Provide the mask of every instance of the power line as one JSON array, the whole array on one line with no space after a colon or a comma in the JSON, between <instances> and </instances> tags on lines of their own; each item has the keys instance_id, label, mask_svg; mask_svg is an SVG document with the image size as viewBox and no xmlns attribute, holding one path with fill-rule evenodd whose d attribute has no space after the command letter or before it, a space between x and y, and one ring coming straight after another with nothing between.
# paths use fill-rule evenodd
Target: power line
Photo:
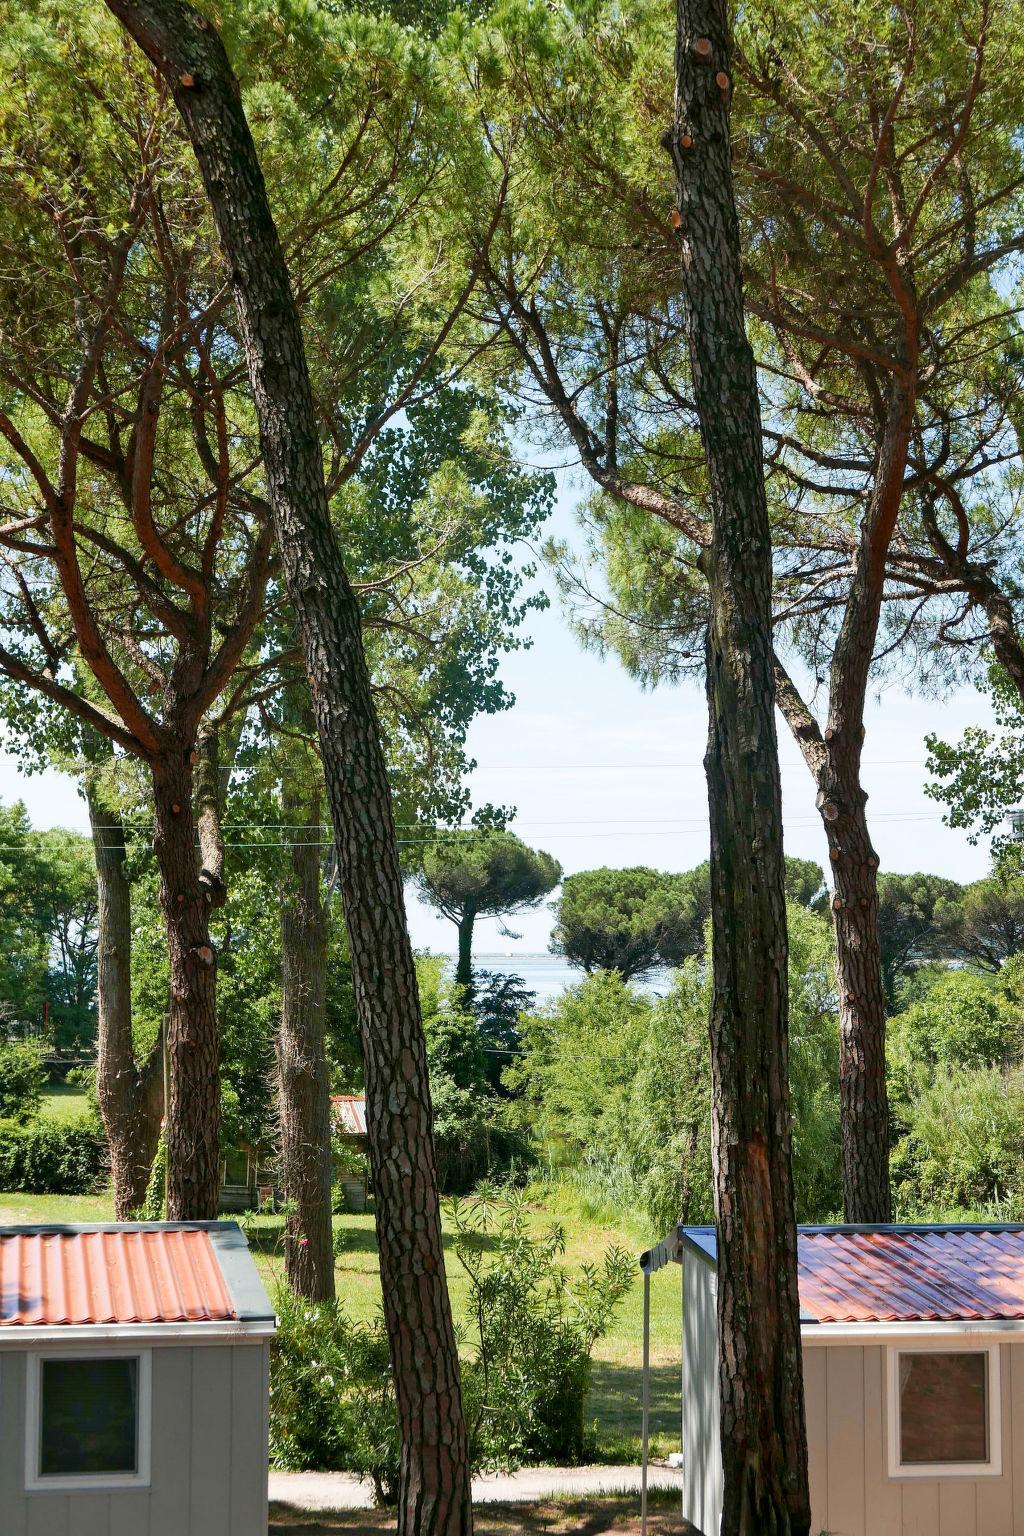
<instances>
[{"instance_id":1,"label":"power line","mask_svg":"<svg viewBox=\"0 0 1024 1536\"><path fill-rule=\"evenodd\" d=\"M545 771L564 770L577 772L620 771L642 770L647 771L690 769L704 769L703 758L685 761L606 763L577 763L565 762L543 763L477 763L472 771ZM887 766L926 766L921 758L864 760L863 768ZM780 760L780 768L806 767L804 759Z\"/></svg>"},{"instance_id":2,"label":"power line","mask_svg":"<svg viewBox=\"0 0 1024 1536\"><path fill-rule=\"evenodd\" d=\"M686 836L700 835L707 830L708 822L702 819L682 828L660 824L646 831L625 829L618 831L565 833L556 830L549 834L550 840L602 840L628 838ZM268 851L299 849L329 849L335 846L333 838L310 840L246 841L224 841L223 848ZM903 814L883 813L872 818L872 823L890 825L942 821L940 813ZM435 836L414 839L400 838L396 840L399 847L433 846L446 840L442 833ZM819 817L794 817L785 822L788 827L816 826L821 823ZM485 829L466 828L455 831L476 831L485 836Z\"/></svg>"},{"instance_id":3,"label":"power line","mask_svg":"<svg viewBox=\"0 0 1024 1536\"><path fill-rule=\"evenodd\" d=\"M619 827L649 826L669 829L681 823L693 828L707 826L707 816L631 818L601 815L586 818L561 818L543 821L518 819L513 823L515 828L550 828L613 825ZM494 829L468 824L451 827L439 827L430 831L421 823L395 823L396 831L409 830L424 832L423 838L404 840L431 842L468 833L484 837L491 835ZM295 831L332 832L332 824L307 822L288 824L264 822L234 822L222 824L222 832L253 831L284 832ZM155 822L139 820L112 824L96 824L97 831L126 831L138 835L154 829ZM880 811L868 818L873 823L889 819L941 819L941 813L924 812ZM821 817L806 815L788 818L788 824L815 824Z\"/></svg>"},{"instance_id":4,"label":"power line","mask_svg":"<svg viewBox=\"0 0 1024 1536\"><path fill-rule=\"evenodd\" d=\"M651 818L623 818L595 817L575 820L516 823L522 827L547 828L549 837L561 840L596 840L697 835L708 830L707 817ZM270 851L302 848L325 849L334 847L333 836L305 839L243 840L223 839L224 849L263 850ZM491 829L469 826L453 828L440 828L435 832L416 838L399 837L396 841L400 847L432 846L447 840L462 839L468 834L486 837ZM869 820L871 825L893 825L943 821L943 812L876 812ZM331 833L329 824L307 824L239 823L224 829L274 832L301 830ZM0 854L36 855L37 851L29 844L0 845ZM821 818L814 815L788 817L785 824L789 827L818 826ZM132 836L142 836L153 824L124 823L124 830ZM558 830L564 827L593 826L607 828L611 823L613 830L569 832ZM101 851L117 851L120 843L100 843ZM116 823L96 826L98 831L122 830Z\"/></svg>"}]
</instances>

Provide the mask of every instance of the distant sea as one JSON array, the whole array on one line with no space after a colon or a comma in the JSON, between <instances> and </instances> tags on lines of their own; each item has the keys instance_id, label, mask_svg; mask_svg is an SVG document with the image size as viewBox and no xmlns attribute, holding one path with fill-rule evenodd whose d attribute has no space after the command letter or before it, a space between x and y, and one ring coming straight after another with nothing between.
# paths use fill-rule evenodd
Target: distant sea
<instances>
[{"instance_id":1,"label":"distant sea","mask_svg":"<svg viewBox=\"0 0 1024 1536\"><path fill-rule=\"evenodd\" d=\"M475 969L520 976L529 990L535 992L538 1005L546 1003L566 989L584 979L584 973L567 965L564 960L549 954L506 953L502 954L474 954ZM650 996L664 995L670 988L670 975L668 971L660 970L651 973L644 981L636 983L637 989Z\"/></svg>"}]
</instances>

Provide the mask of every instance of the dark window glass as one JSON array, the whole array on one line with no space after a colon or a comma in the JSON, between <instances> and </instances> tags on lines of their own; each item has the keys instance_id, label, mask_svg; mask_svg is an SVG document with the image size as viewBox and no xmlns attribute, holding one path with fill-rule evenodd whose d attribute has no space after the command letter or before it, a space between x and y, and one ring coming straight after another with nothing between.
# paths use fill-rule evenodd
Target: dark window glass
<instances>
[{"instance_id":1,"label":"dark window glass","mask_svg":"<svg viewBox=\"0 0 1024 1536\"><path fill-rule=\"evenodd\" d=\"M134 1473L137 1469L138 1360L134 1358L48 1360L41 1362L40 1447L39 1476L115 1473Z\"/></svg>"},{"instance_id":2,"label":"dark window glass","mask_svg":"<svg viewBox=\"0 0 1024 1536\"><path fill-rule=\"evenodd\" d=\"M899 1360L901 1462L905 1465L928 1464L986 1463L989 1459L987 1386L988 1358L985 1353L926 1353L901 1353Z\"/></svg>"}]
</instances>

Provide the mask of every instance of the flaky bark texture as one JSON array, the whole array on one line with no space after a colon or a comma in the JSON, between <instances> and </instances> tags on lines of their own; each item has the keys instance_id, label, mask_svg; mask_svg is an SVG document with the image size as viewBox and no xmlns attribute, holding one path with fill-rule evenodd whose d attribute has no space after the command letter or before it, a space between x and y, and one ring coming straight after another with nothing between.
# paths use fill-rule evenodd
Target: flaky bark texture
<instances>
[{"instance_id":1,"label":"flaky bark texture","mask_svg":"<svg viewBox=\"0 0 1024 1536\"><path fill-rule=\"evenodd\" d=\"M337 846L364 1057L368 1123L384 1305L392 1356L402 1440L398 1531L460 1533L472 1529L468 1453L457 1354L444 1269L426 1056L387 776L362 645L359 610L330 521L319 440L299 320L255 148L241 105L239 88L217 32L192 6L177 0L106 0L167 81L191 138L223 246L246 352L281 555L310 681Z\"/></svg>"},{"instance_id":2,"label":"flaky bark texture","mask_svg":"<svg viewBox=\"0 0 1024 1536\"><path fill-rule=\"evenodd\" d=\"M321 877L319 843L320 795L297 792L293 780L286 776L281 797L282 821L292 829L291 864L281 886L282 984L282 1016L276 1047L279 1130L279 1162L282 1184L291 1208L285 1223L285 1258L287 1279L294 1293L314 1301L335 1297L331 1212L332 1165L329 1085L325 1048L326 992L329 928Z\"/></svg>"},{"instance_id":3,"label":"flaky bark texture","mask_svg":"<svg viewBox=\"0 0 1024 1536\"><path fill-rule=\"evenodd\" d=\"M210 907L222 907L226 900L226 887L224 877L224 847L221 826L221 814L226 792L222 774L220 733L209 726L201 734L197 744L194 777L194 794L201 866L200 880ZM239 732L237 724L231 736L237 744Z\"/></svg>"},{"instance_id":4,"label":"flaky bark texture","mask_svg":"<svg viewBox=\"0 0 1024 1536\"><path fill-rule=\"evenodd\" d=\"M718 1255L722 1450L725 1478L722 1536L807 1536L810 1520L798 1299L788 1071L787 944L779 766L775 731L771 614L772 567L755 365L745 332L739 236L730 159L728 22L723 0L677 0L676 121L666 141L676 167L682 218L683 272L693 385L711 482L713 517L711 544L701 557L711 590L706 659L710 733L706 760L710 806L713 979L711 1029Z\"/></svg>"},{"instance_id":5,"label":"flaky bark texture","mask_svg":"<svg viewBox=\"0 0 1024 1536\"><path fill-rule=\"evenodd\" d=\"M168 1215L171 1220L215 1219L218 1208L220 1180L219 1139L219 1047L216 1016L216 953L210 937L208 892L199 875L195 849L196 831L192 808L193 774L190 751L185 748L153 764L155 825L154 848L160 876L160 903L164 918L169 954L168 1052L169 1064L169 1100L166 1116L168 1167Z\"/></svg>"},{"instance_id":6,"label":"flaky bark texture","mask_svg":"<svg viewBox=\"0 0 1024 1536\"><path fill-rule=\"evenodd\" d=\"M98 885L97 991L98 995L97 1064L97 1096L109 1150L116 1220L128 1220L142 1206L158 1140L163 1106L162 1051L159 1038L143 1063L136 1062L133 1042L131 980L131 889L125 873L125 831L121 818L104 804L92 785L87 786L87 796Z\"/></svg>"}]
</instances>

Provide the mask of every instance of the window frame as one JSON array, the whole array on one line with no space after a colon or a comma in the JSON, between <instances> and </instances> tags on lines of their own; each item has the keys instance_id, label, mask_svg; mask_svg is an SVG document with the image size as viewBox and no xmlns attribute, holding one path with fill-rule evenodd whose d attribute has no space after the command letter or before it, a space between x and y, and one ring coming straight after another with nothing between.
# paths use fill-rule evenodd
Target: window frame
<instances>
[{"instance_id":1,"label":"window frame","mask_svg":"<svg viewBox=\"0 0 1024 1536\"><path fill-rule=\"evenodd\" d=\"M1000 1343L985 1343L969 1338L944 1337L926 1344L917 1342L897 1343L887 1346L887 1418L888 1474L891 1479L926 1478L930 1479L953 1478L968 1479L1002 1475L1002 1432L1000 1358ZM951 1354L955 1353L983 1355L987 1358L986 1379L988 1419L988 1460L984 1462L953 1463L949 1462L921 1463L902 1463L901 1456L899 1363L901 1356L912 1354Z\"/></svg>"},{"instance_id":2,"label":"window frame","mask_svg":"<svg viewBox=\"0 0 1024 1536\"><path fill-rule=\"evenodd\" d=\"M59 1493L91 1490L95 1491L148 1488L151 1483L152 1379L152 1350L139 1348L98 1345L80 1349L45 1348L26 1353L25 1491ZM50 1361L114 1360L128 1358L137 1361L136 1470L132 1472L68 1473L41 1474L40 1469L42 1442L42 1365Z\"/></svg>"}]
</instances>

